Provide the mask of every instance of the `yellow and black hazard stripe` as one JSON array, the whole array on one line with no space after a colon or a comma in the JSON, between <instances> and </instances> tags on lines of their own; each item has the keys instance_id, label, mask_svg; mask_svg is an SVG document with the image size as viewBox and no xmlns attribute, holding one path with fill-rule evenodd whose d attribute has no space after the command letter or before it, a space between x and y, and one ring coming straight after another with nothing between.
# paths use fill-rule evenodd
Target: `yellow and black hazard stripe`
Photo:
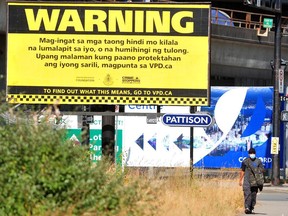
<instances>
[{"instance_id":1,"label":"yellow and black hazard stripe","mask_svg":"<svg viewBox=\"0 0 288 216\"><path fill-rule=\"evenodd\" d=\"M161 97L125 96L121 97L117 96L99 96L67 95L45 95L23 94L7 94L7 100L11 103L39 104L53 104L58 99L60 104L140 104L163 105L177 105L198 106L207 106L208 102L207 98L203 97Z\"/></svg>"}]
</instances>

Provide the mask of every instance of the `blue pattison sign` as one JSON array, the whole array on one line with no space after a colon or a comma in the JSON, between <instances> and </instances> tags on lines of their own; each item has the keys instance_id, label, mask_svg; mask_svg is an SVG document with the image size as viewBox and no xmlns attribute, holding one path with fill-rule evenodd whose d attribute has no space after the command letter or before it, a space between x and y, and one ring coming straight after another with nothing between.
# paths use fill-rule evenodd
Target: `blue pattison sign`
<instances>
[{"instance_id":1,"label":"blue pattison sign","mask_svg":"<svg viewBox=\"0 0 288 216\"><path fill-rule=\"evenodd\" d=\"M209 126L212 122L212 117L208 114L166 114L162 116L162 121L165 125L172 126L178 126L201 127L205 127Z\"/></svg>"}]
</instances>

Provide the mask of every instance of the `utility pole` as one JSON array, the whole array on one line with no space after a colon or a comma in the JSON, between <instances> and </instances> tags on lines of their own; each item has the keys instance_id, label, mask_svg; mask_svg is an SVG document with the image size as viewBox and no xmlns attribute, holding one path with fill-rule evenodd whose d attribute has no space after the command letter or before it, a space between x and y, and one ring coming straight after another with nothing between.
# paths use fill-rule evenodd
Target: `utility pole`
<instances>
[{"instance_id":1,"label":"utility pole","mask_svg":"<svg viewBox=\"0 0 288 216\"><path fill-rule=\"evenodd\" d=\"M275 13L275 27L274 48L274 64L273 77L274 95L273 116L273 131L272 136L279 139L280 135L280 105L279 84L279 72L281 69L281 21L282 9L281 11L282 4L281 0L276 0L275 5L275 9L277 9L280 11L277 13ZM280 184L280 173L279 152L280 148L278 148L278 150L277 154L273 154L272 157L272 170L271 183L276 186Z\"/></svg>"},{"instance_id":2,"label":"utility pole","mask_svg":"<svg viewBox=\"0 0 288 216\"><path fill-rule=\"evenodd\" d=\"M269 0L244 0L243 3L248 6L259 9L266 12L272 12L275 16L275 26L274 49L274 59L272 67L273 69L273 85L274 89L273 120L272 118L273 123L272 136L273 146L276 145L277 152L273 152L272 157L272 177L271 175L272 185L276 186L280 184L280 172L279 153L280 149L279 145L280 129L280 103L279 86L280 88L279 81L279 76L281 68L281 28L282 6L282 0L277 0L273 1ZM272 142L271 145L272 148Z\"/></svg>"}]
</instances>

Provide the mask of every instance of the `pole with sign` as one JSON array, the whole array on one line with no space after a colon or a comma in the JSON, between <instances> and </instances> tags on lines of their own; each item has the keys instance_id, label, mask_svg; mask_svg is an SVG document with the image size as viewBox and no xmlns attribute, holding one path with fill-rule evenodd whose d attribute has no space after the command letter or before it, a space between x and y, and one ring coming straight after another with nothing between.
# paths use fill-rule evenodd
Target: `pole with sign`
<instances>
[{"instance_id":1,"label":"pole with sign","mask_svg":"<svg viewBox=\"0 0 288 216\"><path fill-rule=\"evenodd\" d=\"M277 138L278 137L279 139L280 131L280 124L279 117L280 106L279 85L279 73L281 65L281 29L282 1L280 0L276 0L275 5L275 7L279 9L279 13L275 13L275 27L274 48L274 69L273 73L274 93L273 118L273 137ZM276 186L280 184L280 173L279 154L273 154L272 157L272 184Z\"/></svg>"},{"instance_id":2,"label":"pole with sign","mask_svg":"<svg viewBox=\"0 0 288 216\"><path fill-rule=\"evenodd\" d=\"M282 0L275 0L273 4L269 4L268 6L260 4L259 5L260 1L256 1L244 0L243 3L249 6L260 9L266 12L268 11L272 12L275 16L275 26L274 49L274 61L272 66L273 72L273 85L274 89L273 112L273 129L272 133L274 138L279 138L280 130L280 114L279 116L280 110L280 96L279 94L282 89L279 85L280 84L279 79L281 67L281 38L282 34L281 29L282 4ZM280 184L280 173L279 158L279 154L272 154L272 184L276 186ZM268 28L274 22L266 18L264 20L263 27L267 26ZM276 143L274 142L273 146Z\"/></svg>"}]
</instances>

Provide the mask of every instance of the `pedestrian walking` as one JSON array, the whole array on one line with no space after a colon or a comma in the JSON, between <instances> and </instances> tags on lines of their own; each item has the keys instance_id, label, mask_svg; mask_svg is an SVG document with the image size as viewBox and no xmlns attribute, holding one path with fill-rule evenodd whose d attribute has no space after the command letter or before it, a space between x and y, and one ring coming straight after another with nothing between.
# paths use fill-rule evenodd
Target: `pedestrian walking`
<instances>
[{"instance_id":1,"label":"pedestrian walking","mask_svg":"<svg viewBox=\"0 0 288 216\"><path fill-rule=\"evenodd\" d=\"M258 190L262 191L264 182L264 168L261 160L257 158L256 157L256 152L254 148L250 148L248 152L249 156L249 157L244 160L243 161L241 165L240 177L239 181L239 185L244 187L243 188L244 200L245 214L253 214L254 212L254 208L256 204L256 201Z\"/></svg>"}]
</instances>

